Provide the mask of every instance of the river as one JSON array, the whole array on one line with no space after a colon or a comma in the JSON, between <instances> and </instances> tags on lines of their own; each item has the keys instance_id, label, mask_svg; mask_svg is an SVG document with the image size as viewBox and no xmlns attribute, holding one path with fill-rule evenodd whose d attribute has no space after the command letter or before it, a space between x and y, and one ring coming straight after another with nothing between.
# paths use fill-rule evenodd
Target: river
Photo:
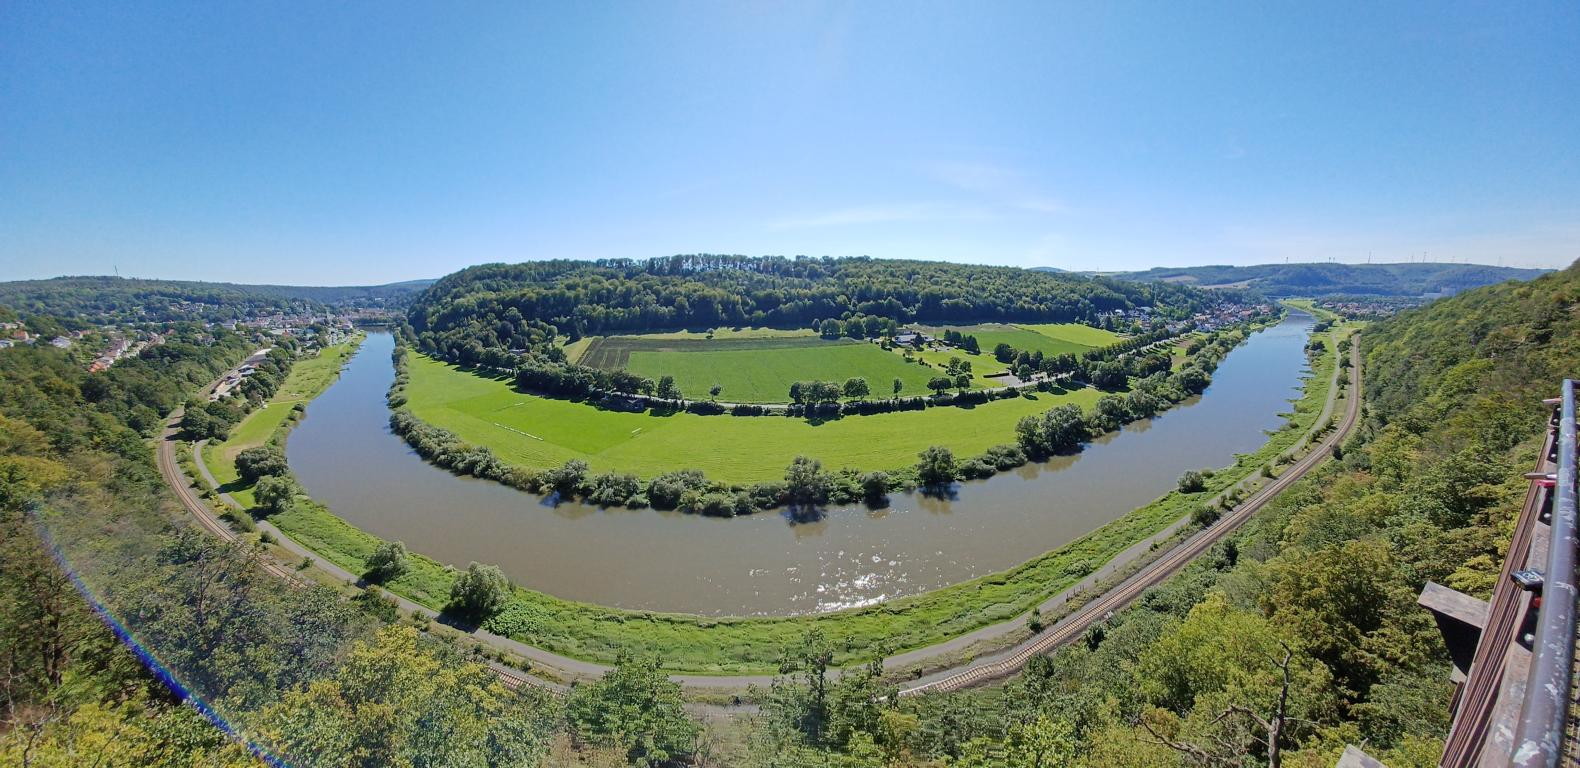
<instances>
[{"instance_id":1,"label":"river","mask_svg":"<svg viewBox=\"0 0 1580 768\"><path fill-rule=\"evenodd\" d=\"M560 597L626 608L718 615L792 614L838 609L929 590L1013 566L1083 535L1170 490L1184 470L1229 465L1237 453L1256 450L1279 425L1307 370L1303 349L1313 318L1292 312L1281 324L1255 334L1221 363L1207 392L1153 419L1133 423L1072 455L962 485L955 501L897 493L888 508L836 507L816 522L793 522L775 511L730 520L645 510L599 509L575 503L549 504L542 498L487 481L458 477L425 462L389 430L385 394L393 378L390 334L372 333L335 383L308 407L307 417L288 440L287 459L308 492L347 521L382 538L404 541L411 549L463 568L471 561L498 564L516 583Z\"/></svg>"}]
</instances>

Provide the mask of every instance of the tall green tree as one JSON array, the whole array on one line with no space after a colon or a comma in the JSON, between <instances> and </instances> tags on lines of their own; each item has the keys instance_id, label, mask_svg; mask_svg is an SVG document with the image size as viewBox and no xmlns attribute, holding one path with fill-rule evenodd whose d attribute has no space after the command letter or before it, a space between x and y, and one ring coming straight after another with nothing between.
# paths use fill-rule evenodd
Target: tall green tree
<instances>
[{"instance_id":1,"label":"tall green tree","mask_svg":"<svg viewBox=\"0 0 1580 768\"><path fill-rule=\"evenodd\" d=\"M946 486L954 481L958 474L955 458L951 450L942 446L931 446L918 455L920 459L916 467L918 481L923 487L938 488Z\"/></svg>"},{"instance_id":2,"label":"tall green tree","mask_svg":"<svg viewBox=\"0 0 1580 768\"><path fill-rule=\"evenodd\" d=\"M613 668L596 682L575 687L567 697L566 708L567 718L575 732L590 742L616 747L624 751L631 764L650 767L685 764L697 751L702 728L686 713L679 685L669 680L656 658L621 652Z\"/></svg>"}]
</instances>

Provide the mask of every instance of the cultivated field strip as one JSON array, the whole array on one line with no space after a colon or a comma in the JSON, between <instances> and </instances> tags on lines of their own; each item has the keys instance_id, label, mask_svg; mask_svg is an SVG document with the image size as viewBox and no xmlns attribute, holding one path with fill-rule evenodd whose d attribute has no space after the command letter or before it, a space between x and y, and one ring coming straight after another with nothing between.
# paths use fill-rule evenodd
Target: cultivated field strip
<instances>
[{"instance_id":1,"label":"cultivated field strip","mask_svg":"<svg viewBox=\"0 0 1580 768\"><path fill-rule=\"evenodd\" d=\"M609 336L593 339L581 356L580 364L606 370L619 370L627 367L631 352L690 353L725 351L742 351L811 348L863 343L852 339L829 340L810 336L749 338L692 339L661 338L641 336Z\"/></svg>"}]
</instances>

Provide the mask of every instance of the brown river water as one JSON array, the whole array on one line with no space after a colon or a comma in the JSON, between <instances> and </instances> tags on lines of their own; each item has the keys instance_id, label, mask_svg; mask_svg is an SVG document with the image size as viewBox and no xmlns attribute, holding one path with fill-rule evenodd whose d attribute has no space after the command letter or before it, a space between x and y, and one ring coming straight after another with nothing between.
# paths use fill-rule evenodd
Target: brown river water
<instances>
[{"instance_id":1,"label":"brown river water","mask_svg":"<svg viewBox=\"0 0 1580 768\"><path fill-rule=\"evenodd\" d=\"M1283 323L1258 333L1224 360L1204 395L1091 443L1080 453L960 485L953 501L896 493L885 510L835 506L815 522L795 522L776 511L727 520L651 510L601 509L576 503L559 504L491 482L458 477L424 462L389 429L385 393L393 378L390 334L372 333L338 380L314 402L288 442L288 461L309 493L355 526L460 568L472 561L498 564L516 583L564 598L627 608L718 615L796 614L833 610L924 591L1011 567L1096 529L1170 490L1183 470L1230 465L1236 453L1256 450L1281 423L1308 367L1302 350L1312 324L1310 315L1292 313Z\"/></svg>"}]
</instances>

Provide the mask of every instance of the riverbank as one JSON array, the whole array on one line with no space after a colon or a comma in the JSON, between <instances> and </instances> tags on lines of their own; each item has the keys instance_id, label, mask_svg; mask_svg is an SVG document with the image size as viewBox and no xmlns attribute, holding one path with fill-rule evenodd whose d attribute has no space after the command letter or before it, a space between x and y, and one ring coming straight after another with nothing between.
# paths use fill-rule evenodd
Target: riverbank
<instances>
[{"instance_id":1,"label":"riverbank","mask_svg":"<svg viewBox=\"0 0 1580 768\"><path fill-rule=\"evenodd\" d=\"M272 443L283 445L287 425L293 423L308 403L326 390L335 380L344 364L359 347L366 337L366 333L358 332L346 341L322 349L318 355L294 360L285 379L269 401L253 411L231 430L226 440L218 444L208 443L202 447L202 456L206 471L213 477L219 492L228 493L249 508L254 505L251 485L242 481L235 467L235 459L242 451Z\"/></svg>"},{"instance_id":2,"label":"riverbank","mask_svg":"<svg viewBox=\"0 0 1580 768\"><path fill-rule=\"evenodd\" d=\"M520 641L573 658L607 661L619 647L660 651L671 669L713 674L770 673L783 653L810 627L821 627L839 648L838 663L863 660L881 651L925 648L977 629L1019 617L1039 602L1068 588L1144 539L1168 528L1214 495L1255 474L1297 443L1315 423L1327 396L1338 339L1333 330L1324 358L1318 360L1288 423L1254 453L1243 455L1229 468L1215 473L1202 493L1170 493L1076 541L1006 571L870 607L812 616L734 619L620 610L559 599L519 588L507 609L485 627ZM313 505L302 505L277 523L289 534L313 541L315 552L355 573L379 540ZM441 606L450 576L438 563L422 557L410 573L389 586L433 608Z\"/></svg>"}]
</instances>

